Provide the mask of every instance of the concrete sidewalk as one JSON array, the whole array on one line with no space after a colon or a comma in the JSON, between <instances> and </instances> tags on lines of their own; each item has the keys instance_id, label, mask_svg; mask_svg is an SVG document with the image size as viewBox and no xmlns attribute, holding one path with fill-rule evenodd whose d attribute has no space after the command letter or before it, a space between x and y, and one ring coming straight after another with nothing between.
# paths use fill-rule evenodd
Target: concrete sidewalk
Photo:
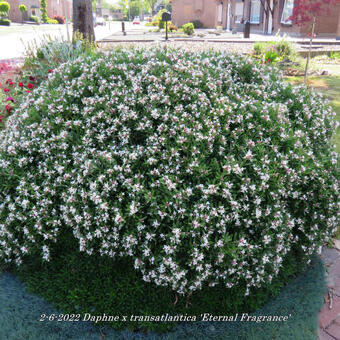
<instances>
[{"instance_id":1,"label":"concrete sidewalk","mask_svg":"<svg viewBox=\"0 0 340 340\"><path fill-rule=\"evenodd\" d=\"M323 248L321 256L325 266L326 274L326 282L329 294L324 295L324 299L325 303L319 313L319 328L318 332L319 340L340 340L340 240L335 240L335 248L331 249L326 247Z\"/></svg>"},{"instance_id":2,"label":"concrete sidewalk","mask_svg":"<svg viewBox=\"0 0 340 340\"><path fill-rule=\"evenodd\" d=\"M179 40L192 41L224 42L237 43L253 43L263 41L263 42L270 41L278 41L282 40L283 36L256 34L251 34L249 39L244 39L242 31L234 34L228 31L222 31L211 29L196 29L194 35L189 37L179 36L182 34L178 32L173 33L169 32L169 38L173 41ZM101 41L120 41L143 40L162 41L165 37L165 32L148 32L148 30L138 30L130 28L131 29L126 29L126 36L121 31L117 31L113 34L107 36ZM336 40L335 38L328 38L318 37L312 40L314 45L340 45L340 40ZM294 42L300 44L309 44L309 37L293 37L285 36L285 39L290 42ZM150 27L150 29L154 29L154 27Z\"/></svg>"}]
</instances>

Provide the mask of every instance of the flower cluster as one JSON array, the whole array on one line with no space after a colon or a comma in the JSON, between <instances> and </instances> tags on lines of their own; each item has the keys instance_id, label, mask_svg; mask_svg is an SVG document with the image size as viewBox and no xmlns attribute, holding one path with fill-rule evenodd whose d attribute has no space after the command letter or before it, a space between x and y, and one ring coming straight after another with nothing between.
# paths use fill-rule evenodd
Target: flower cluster
<instances>
[{"instance_id":1,"label":"flower cluster","mask_svg":"<svg viewBox=\"0 0 340 340\"><path fill-rule=\"evenodd\" d=\"M36 86L35 77L30 76L27 82L13 80L8 78L5 82L5 84L0 84L0 89L2 92L1 97L4 104L3 108L0 112L0 128L3 127L5 118L9 116L12 112L16 106L17 102L22 100L22 96L26 94L31 92L32 89Z\"/></svg>"},{"instance_id":2,"label":"flower cluster","mask_svg":"<svg viewBox=\"0 0 340 340\"><path fill-rule=\"evenodd\" d=\"M145 281L168 287L182 294L223 282L228 287L243 285L247 295L252 287L261 287L277 275L288 252L298 248L307 259L335 231L339 219L337 157L330 142L334 130L333 113L322 97L305 88L288 85L270 68L253 64L250 60L233 55L208 51L200 53L174 49L122 49L106 54L84 57L60 66L39 88L33 90L24 102L7 121L7 127L0 134L0 258L20 264L26 254L39 250L43 259L54 261L50 254L51 246L65 229L72 230L82 252L112 257L129 256L133 258L135 269L141 272Z\"/></svg>"}]
</instances>

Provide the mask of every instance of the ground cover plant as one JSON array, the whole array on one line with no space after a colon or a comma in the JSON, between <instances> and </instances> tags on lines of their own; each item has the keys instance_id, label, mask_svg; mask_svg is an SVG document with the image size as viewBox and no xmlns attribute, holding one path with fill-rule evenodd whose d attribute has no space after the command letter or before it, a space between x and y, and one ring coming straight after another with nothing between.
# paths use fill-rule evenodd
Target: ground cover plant
<instances>
[{"instance_id":1,"label":"ground cover plant","mask_svg":"<svg viewBox=\"0 0 340 340\"><path fill-rule=\"evenodd\" d=\"M256 301L258 290L269 288L274 279L291 268L290 260L303 264L336 230L339 214L337 158L330 141L334 131L333 112L320 96L302 86L295 88L283 82L276 70L253 64L250 60L215 52L192 53L178 50L157 48L153 50L119 50L105 56L101 54L82 56L59 67L37 88L8 120L6 129L0 133L0 256L5 263L13 262L19 265L31 255L55 265L55 248L65 237L91 261L100 255L105 260L123 261L146 282L185 297L177 303L183 307L203 300L193 298L203 289L233 290ZM151 314L141 307L140 313ZM76 291L73 302L80 295ZM211 302L210 293L205 297Z\"/></svg>"},{"instance_id":2,"label":"ground cover plant","mask_svg":"<svg viewBox=\"0 0 340 340\"><path fill-rule=\"evenodd\" d=\"M0 338L8 339L15 338L20 339L27 338L37 340L74 340L97 339L101 337L105 339L142 339L146 340L171 339L210 339L233 340L237 339L268 340L311 340L317 337L317 313L323 302L323 296L325 292L324 277L324 269L319 257L315 256L307 270L301 273L282 289L277 297L271 300L262 308L256 311L256 315L291 315L287 322L280 323L262 322L190 322L177 325L171 332L159 334L152 332L132 332L127 329L121 330L112 330L107 323L96 326L87 322L40 322L39 318L41 314L56 315L57 317L66 310L52 308L46 301L35 295L28 294L26 287L10 273L3 273L0 277L0 303L2 310L0 317ZM32 267L22 274L29 287L33 286L35 290L43 289L39 292L47 292L51 295L56 293L60 296L60 276L57 275L56 268L46 276L39 277L39 272L29 271ZM64 302L70 302L70 295L79 295L75 290L80 281L86 282L88 280L76 265L71 273L72 280L67 280L70 290L69 296L65 296ZM156 305L164 303L165 298L161 295L155 295ZM119 306L113 306L111 313L115 312L122 313ZM67 274L61 267L62 272L61 277L66 278ZM57 282L49 281L50 276L57 278ZM112 287L105 283L104 287L111 291ZM143 292L135 294L143 300ZM74 278L79 272L81 276L81 280ZM97 272L93 267L94 271L91 277L96 277ZM119 281L124 282L124 272L123 278L115 277ZM98 279L97 285L102 286L102 282ZM98 288L99 294L104 295L103 291ZM146 294L143 301L148 301ZM235 315L234 309L230 315ZM190 315L191 311L185 311ZM225 310L223 315L228 314ZM75 285L71 286L73 280ZM148 292L153 290L148 288ZM232 304L235 299L231 299ZM72 313L76 311L72 308Z\"/></svg>"}]
</instances>

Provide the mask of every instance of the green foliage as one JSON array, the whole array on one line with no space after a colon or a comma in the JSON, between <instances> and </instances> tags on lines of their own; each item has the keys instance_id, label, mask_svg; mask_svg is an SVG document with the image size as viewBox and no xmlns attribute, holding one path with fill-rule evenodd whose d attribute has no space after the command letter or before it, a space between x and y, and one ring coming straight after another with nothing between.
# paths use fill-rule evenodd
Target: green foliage
<instances>
[{"instance_id":1,"label":"green foliage","mask_svg":"<svg viewBox=\"0 0 340 340\"><path fill-rule=\"evenodd\" d=\"M41 20L43 23L47 23L48 19L47 12L47 1L45 0L40 0L41 19Z\"/></svg>"},{"instance_id":2,"label":"green foliage","mask_svg":"<svg viewBox=\"0 0 340 340\"><path fill-rule=\"evenodd\" d=\"M10 26L11 22L11 20L2 18L0 20L0 25L3 26Z\"/></svg>"},{"instance_id":3,"label":"green foliage","mask_svg":"<svg viewBox=\"0 0 340 340\"><path fill-rule=\"evenodd\" d=\"M40 23L40 21L41 21L39 17L37 16L32 15L30 18L31 21L38 23Z\"/></svg>"},{"instance_id":4,"label":"green foliage","mask_svg":"<svg viewBox=\"0 0 340 340\"><path fill-rule=\"evenodd\" d=\"M61 257L77 253L79 260L65 259L86 283L94 277L93 264L100 279L100 292L91 292L96 288L73 283L73 290L65 283L58 283L70 296L59 301L71 301L73 309L80 305L102 313L102 308L95 303L108 304L108 311L117 308L136 308L138 313L151 314L157 306L152 298L150 305L144 299L149 283L151 290L166 298L168 311L185 310L185 298L180 299L178 306L171 305L175 293L191 297L193 312L221 312L253 309L266 300L266 294L285 282L284 277L276 281L280 273L291 275L333 234L338 225L339 212L335 203L339 200L337 158L330 142L334 131L333 112L320 96L303 87L296 88L284 83L274 68L254 64L250 60L224 53L187 51L159 47L150 49L118 49L109 54L90 54L63 63L8 119L6 130L0 133L0 221L2 225L0 256L6 261L14 261L18 264L32 256L35 261L47 260L47 272L52 272ZM110 305L111 297L97 295L106 293L104 279L116 264L129 274L137 288L127 287L111 278L107 286L133 296L131 304L126 305L119 299L114 301L116 307ZM48 49L38 55L49 65L55 55ZM101 257L106 262L103 273L98 269ZM136 325L130 327L165 327L169 325ZM140 298L131 292L143 295L143 307L139 307ZM146 286L137 284L137 278L149 282ZM58 265L59 274L65 263ZM221 292L215 296L210 290ZM83 260L94 262L88 265Z\"/></svg>"},{"instance_id":5,"label":"green foliage","mask_svg":"<svg viewBox=\"0 0 340 340\"><path fill-rule=\"evenodd\" d=\"M339 59L340 61L340 52L332 51L330 53L330 58L333 59Z\"/></svg>"},{"instance_id":6,"label":"green foliage","mask_svg":"<svg viewBox=\"0 0 340 340\"><path fill-rule=\"evenodd\" d=\"M188 24L184 24L182 27L183 32L188 35L193 35L194 33L194 24L192 23L186 23Z\"/></svg>"},{"instance_id":7,"label":"green foliage","mask_svg":"<svg viewBox=\"0 0 340 340\"><path fill-rule=\"evenodd\" d=\"M9 3L5 1L1 1L0 4L0 15L1 17L5 17L8 16L10 9L10 5Z\"/></svg>"},{"instance_id":8,"label":"green foliage","mask_svg":"<svg viewBox=\"0 0 340 340\"><path fill-rule=\"evenodd\" d=\"M164 28L165 22L162 21L162 14L166 12L166 9L163 9L159 11L154 17L152 21L152 22L154 26L158 26L160 29Z\"/></svg>"},{"instance_id":9,"label":"green foliage","mask_svg":"<svg viewBox=\"0 0 340 340\"><path fill-rule=\"evenodd\" d=\"M254 55L256 58L260 58L263 62L268 63L275 63L284 60L292 60L296 55L295 48L293 44L285 39L282 39L276 42L275 41L267 42L256 42L253 47L254 51Z\"/></svg>"},{"instance_id":10,"label":"green foliage","mask_svg":"<svg viewBox=\"0 0 340 340\"><path fill-rule=\"evenodd\" d=\"M203 28L203 23L199 20L195 20L191 22L193 23L195 29L198 29Z\"/></svg>"},{"instance_id":11,"label":"green foliage","mask_svg":"<svg viewBox=\"0 0 340 340\"><path fill-rule=\"evenodd\" d=\"M20 11L24 14L26 11L27 13L27 8L24 4L20 4L18 7Z\"/></svg>"},{"instance_id":12,"label":"green foliage","mask_svg":"<svg viewBox=\"0 0 340 340\"><path fill-rule=\"evenodd\" d=\"M44 78L48 74L48 70L53 70L58 67L62 63L72 61L85 54L89 55L93 54L96 49L95 45L90 43L82 38L81 34L77 33L73 36L75 40L71 43L64 41L59 41L46 36L40 44L27 45L25 52L26 56L24 64L24 73L34 73L36 77Z\"/></svg>"},{"instance_id":13,"label":"green foliage","mask_svg":"<svg viewBox=\"0 0 340 340\"><path fill-rule=\"evenodd\" d=\"M58 20L48 18L50 19L47 20L47 24L59 24Z\"/></svg>"}]
</instances>

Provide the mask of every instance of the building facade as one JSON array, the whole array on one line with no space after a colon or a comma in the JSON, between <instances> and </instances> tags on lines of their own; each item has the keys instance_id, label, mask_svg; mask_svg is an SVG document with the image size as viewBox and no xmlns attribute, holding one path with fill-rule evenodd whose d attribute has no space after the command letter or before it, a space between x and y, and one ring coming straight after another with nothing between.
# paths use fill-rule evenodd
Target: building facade
<instances>
[{"instance_id":1,"label":"building facade","mask_svg":"<svg viewBox=\"0 0 340 340\"><path fill-rule=\"evenodd\" d=\"M22 14L18 8L20 4L24 4L27 8L27 12L25 13L24 20L28 20L32 15L36 16L41 17L40 4L40 0L6 0L10 5L9 19L14 22L22 22ZM64 5L63 0L47 0L47 14L49 18L53 18L53 16L57 15L65 17L65 11L66 9L67 16L69 20L72 15L72 4L71 0L65 0L65 9L64 11Z\"/></svg>"},{"instance_id":2,"label":"building facade","mask_svg":"<svg viewBox=\"0 0 340 340\"><path fill-rule=\"evenodd\" d=\"M300 27L294 25L287 19L291 16L294 5L294 0L201 0L172 0L172 20L174 24L180 26L188 22L198 20L207 28L213 28L221 25L223 29L242 31L244 22L249 21L251 25L251 32L258 33L272 34L278 31L293 35L300 36L305 34L309 28L308 26ZM329 14L317 18L316 33L320 36L340 36L340 5L332 7Z\"/></svg>"}]
</instances>

